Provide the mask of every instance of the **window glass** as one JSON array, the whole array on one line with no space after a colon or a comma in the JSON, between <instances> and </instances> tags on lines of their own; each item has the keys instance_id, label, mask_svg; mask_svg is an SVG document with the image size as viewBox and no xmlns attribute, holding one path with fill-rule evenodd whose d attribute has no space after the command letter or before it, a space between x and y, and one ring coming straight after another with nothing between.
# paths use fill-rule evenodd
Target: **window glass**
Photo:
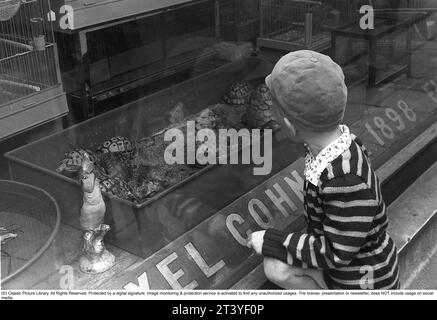
<instances>
[{"instance_id":1,"label":"window glass","mask_svg":"<svg viewBox=\"0 0 437 320\"><path fill-rule=\"evenodd\" d=\"M362 140L376 169L391 166L395 156L422 138L430 143L437 117L437 0L320 0L181 0L147 1L132 0L104 1L62 0L0 1L0 180L0 214L0 232L16 235L2 245L1 277L10 281L11 274L18 276L11 286L57 288L55 273L59 265L77 265L83 245L84 221L80 216L88 196L101 193L105 209L105 222L112 230L105 235L105 242L118 259L125 259L114 273L114 278L138 260L154 261L168 251L185 254L194 247L207 254L205 261L226 261L227 273L222 276L203 276L199 287L229 286L255 267L257 262L246 247L248 235L253 231L274 226L288 228L303 219L304 158L307 151L303 143L296 140L265 80L279 59L291 51L310 50L325 54L341 66L348 89L348 101L343 123ZM199 258L195 254L178 261L188 276L200 271L185 265ZM386 197L393 200L409 186L400 184ZM34 260L55 261L46 270L37 264L31 269ZM417 146L405 159L409 161L424 151ZM33 280L26 277L33 269L39 275ZM80 288L88 288L82 276ZM83 181L90 176L94 184ZM62 241L53 241L55 236L61 237ZM400 167L386 176L393 176Z\"/></svg>"}]
</instances>

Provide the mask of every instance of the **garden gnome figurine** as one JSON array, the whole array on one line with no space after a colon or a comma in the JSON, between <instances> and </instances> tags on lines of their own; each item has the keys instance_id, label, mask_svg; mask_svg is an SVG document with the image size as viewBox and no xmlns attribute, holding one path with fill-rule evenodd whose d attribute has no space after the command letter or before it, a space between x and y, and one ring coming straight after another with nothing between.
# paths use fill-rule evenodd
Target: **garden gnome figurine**
<instances>
[{"instance_id":1,"label":"garden gnome figurine","mask_svg":"<svg viewBox=\"0 0 437 320\"><path fill-rule=\"evenodd\" d=\"M96 177L94 171L94 164L85 152L80 173L80 177L83 193L83 205L80 212L80 224L84 233L84 254L80 259L80 268L82 272L95 274L104 272L111 268L115 262L115 257L105 247L103 239L106 234L110 229L109 225L103 224L106 210L106 207L101 193L99 181Z\"/></svg>"}]
</instances>

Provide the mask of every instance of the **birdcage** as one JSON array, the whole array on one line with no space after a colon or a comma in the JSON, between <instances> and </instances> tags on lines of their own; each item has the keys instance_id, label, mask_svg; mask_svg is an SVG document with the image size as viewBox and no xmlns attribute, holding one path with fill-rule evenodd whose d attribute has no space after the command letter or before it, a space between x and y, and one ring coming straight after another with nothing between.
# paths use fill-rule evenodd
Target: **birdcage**
<instances>
[{"instance_id":1,"label":"birdcage","mask_svg":"<svg viewBox=\"0 0 437 320\"><path fill-rule=\"evenodd\" d=\"M51 23L47 18L47 13L51 11L47 0L0 0L0 140L4 137L49 120L58 115L67 111L66 103L59 100L63 93L60 81L56 47L53 40L53 33Z\"/></svg>"},{"instance_id":2,"label":"birdcage","mask_svg":"<svg viewBox=\"0 0 437 320\"><path fill-rule=\"evenodd\" d=\"M292 0L261 0L260 36L257 40L257 44L259 48L263 47L291 51L303 49L309 49L318 51L322 51L329 48L330 44L330 33L324 24L325 18L329 12L325 12L327 8L322 2L316 1Z\"/></svg>"}]
</instances>

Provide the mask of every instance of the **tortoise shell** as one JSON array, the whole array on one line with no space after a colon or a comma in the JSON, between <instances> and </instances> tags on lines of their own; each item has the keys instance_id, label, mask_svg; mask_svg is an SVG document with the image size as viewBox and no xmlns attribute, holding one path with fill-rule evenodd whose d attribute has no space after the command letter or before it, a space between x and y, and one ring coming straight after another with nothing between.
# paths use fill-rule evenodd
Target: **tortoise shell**
<instances>
[{"instance_id":1,"label":"tortoise shell","mask_svg":"<svg viewBox=\"0 0 437 320\"><path fill-rule=\"evenodd\" d=\"M214 105L207 108L202 111L199 116L195 119L196 123L196 130L207 129L218 129L237 128L241 127L242 118L246 111L242 112L239 110L240 106L232 106L225 104L220 103L215 105ZM243 107L246 108L246 106Z\"/></svg>"},{"instance_id":2,"label":"tortoise shell","mask_svg":"<svg viewBox=\"0 0 437 320\"><path fill-rule=\"evenodd\" d=\"M105 153L101 156L99 164L104 171L111 177L117 176L123 179L126 175L127 167L131 159L131 154L122 152L116 153Z\"/></svg>"},{"instance_id":3,"label":"tortoise shell","mask_svg":"<svg viewBox=\"0 0 437 320\"><path fill-rule=\"evenodd\" d=\"M229 90L229 91L223 98L223 103L225 103L231 105L240 106L244 106L248 104L250 99L251 94L253 90L253 87L247 82L241 81L233 84Z\"/></svg>"},{"instance_id":4,"label":"tortoise shell","mask_svg":"<svg viewBox=\"0 0 437 320\"><path fill-rule=\"evenodd\" d=\"M56 170L59 173L66 171L67 172L79 172L81 168L83 160L84 160L84 155L86 152L89 156L91 161L95 163L97 159L96 155L91 151L86 149L76 149L65 153L63 160L60 161Z\"/></svg>"},{"instance_id":5,"label":"tortoise shell","mask_svg":"<svg viewBox=\"0 0 437 320\"><path fill-rule=\"evenodd\" d=\"M100 146L97 150L98 153L115 153L120 152L133 153L134 149L134 146L132 142L128 138L120 136L118 136L110 139L104 142Z\"/></svg>"},{"instance_id":6,"label":"tortoise shell","mask_svg":"<svg viewBox=\"0 0 437 320\"><path fill-rule=\"evenodd\" d=\"M277 129L279 125L274 117L273 109L273 102L272 97L270 91L266 85L262 84L253 92L250 98L250 104L244 118L245 123L251 128L272 129Z\"/></svg>"},{"instance_id":7,"label":"tortoise shell","mask_svg":"<svg viewBox=\"0 0 437 320\"><path fill-rule=\"evenodd\" d=\"M102 172L100 170L96 170L96 177L98 178L100 185L101 192L105 192L118 198L127 200L132 201L136 199L136 198L125 181L118 177L111 177L106 175Z\"/></svg>"}]
</instances>

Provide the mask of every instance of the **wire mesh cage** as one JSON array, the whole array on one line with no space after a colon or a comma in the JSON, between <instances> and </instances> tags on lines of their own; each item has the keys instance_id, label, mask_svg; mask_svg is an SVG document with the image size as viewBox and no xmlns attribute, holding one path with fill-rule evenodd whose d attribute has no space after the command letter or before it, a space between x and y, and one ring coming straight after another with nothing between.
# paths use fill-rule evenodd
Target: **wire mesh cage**
<instances>
[{"instance_id":1,"label":"wire mesh cage","mask_svg":"<svg viewBox=\"0 0 437 320\"><path fill-rule=\"evenodd\" d=\"M51 11L47 0L0 0L0 106L53 86L59 84L55 51L53 40L53 33L50 22L46 19L46 13Z\"/></svg>"},{"instance_id":2,"label":"wire mesh cage","mask_svg":"<svg viewBox=\"0 0 437 320\"><path fill-rule=\"evenodd\" d=\"M348 23L358 17L357 1L343 0L309 1L301 0L261 0L260 12L261 16L260 35L257 42L259 47L265 47L290 51L294 50L307 49L322 51L329 48L330 44L330 29L339 27Z\"/></svg>"},{"instance_id":3,"label":"wire mesh cage","mask_svg":"<svg viewBox=\"0 0 437 320\"><path fill-rule=\"evenodd\" d=\"M0 21L7 21L9 20L16 14L20 7L22 2L21 0L6 0L0 2Z\"/></svg>"},{"instance_id":4,"label":"wire mesh cage","mask_svg":"<svg viewBox=\"0 0 437 320\"><path fill-rule=\"evenodd\" d=\"M260 37L257 41L258 47L263 47L286 50L289 51L303 49L322 50L329 46L330 38L329 32L322 30L321 25L314 17L323 10L322 2L314 1L286 0L262 0L260 11L261 15L260 32Z\"/></svg>"}]
</instances>

